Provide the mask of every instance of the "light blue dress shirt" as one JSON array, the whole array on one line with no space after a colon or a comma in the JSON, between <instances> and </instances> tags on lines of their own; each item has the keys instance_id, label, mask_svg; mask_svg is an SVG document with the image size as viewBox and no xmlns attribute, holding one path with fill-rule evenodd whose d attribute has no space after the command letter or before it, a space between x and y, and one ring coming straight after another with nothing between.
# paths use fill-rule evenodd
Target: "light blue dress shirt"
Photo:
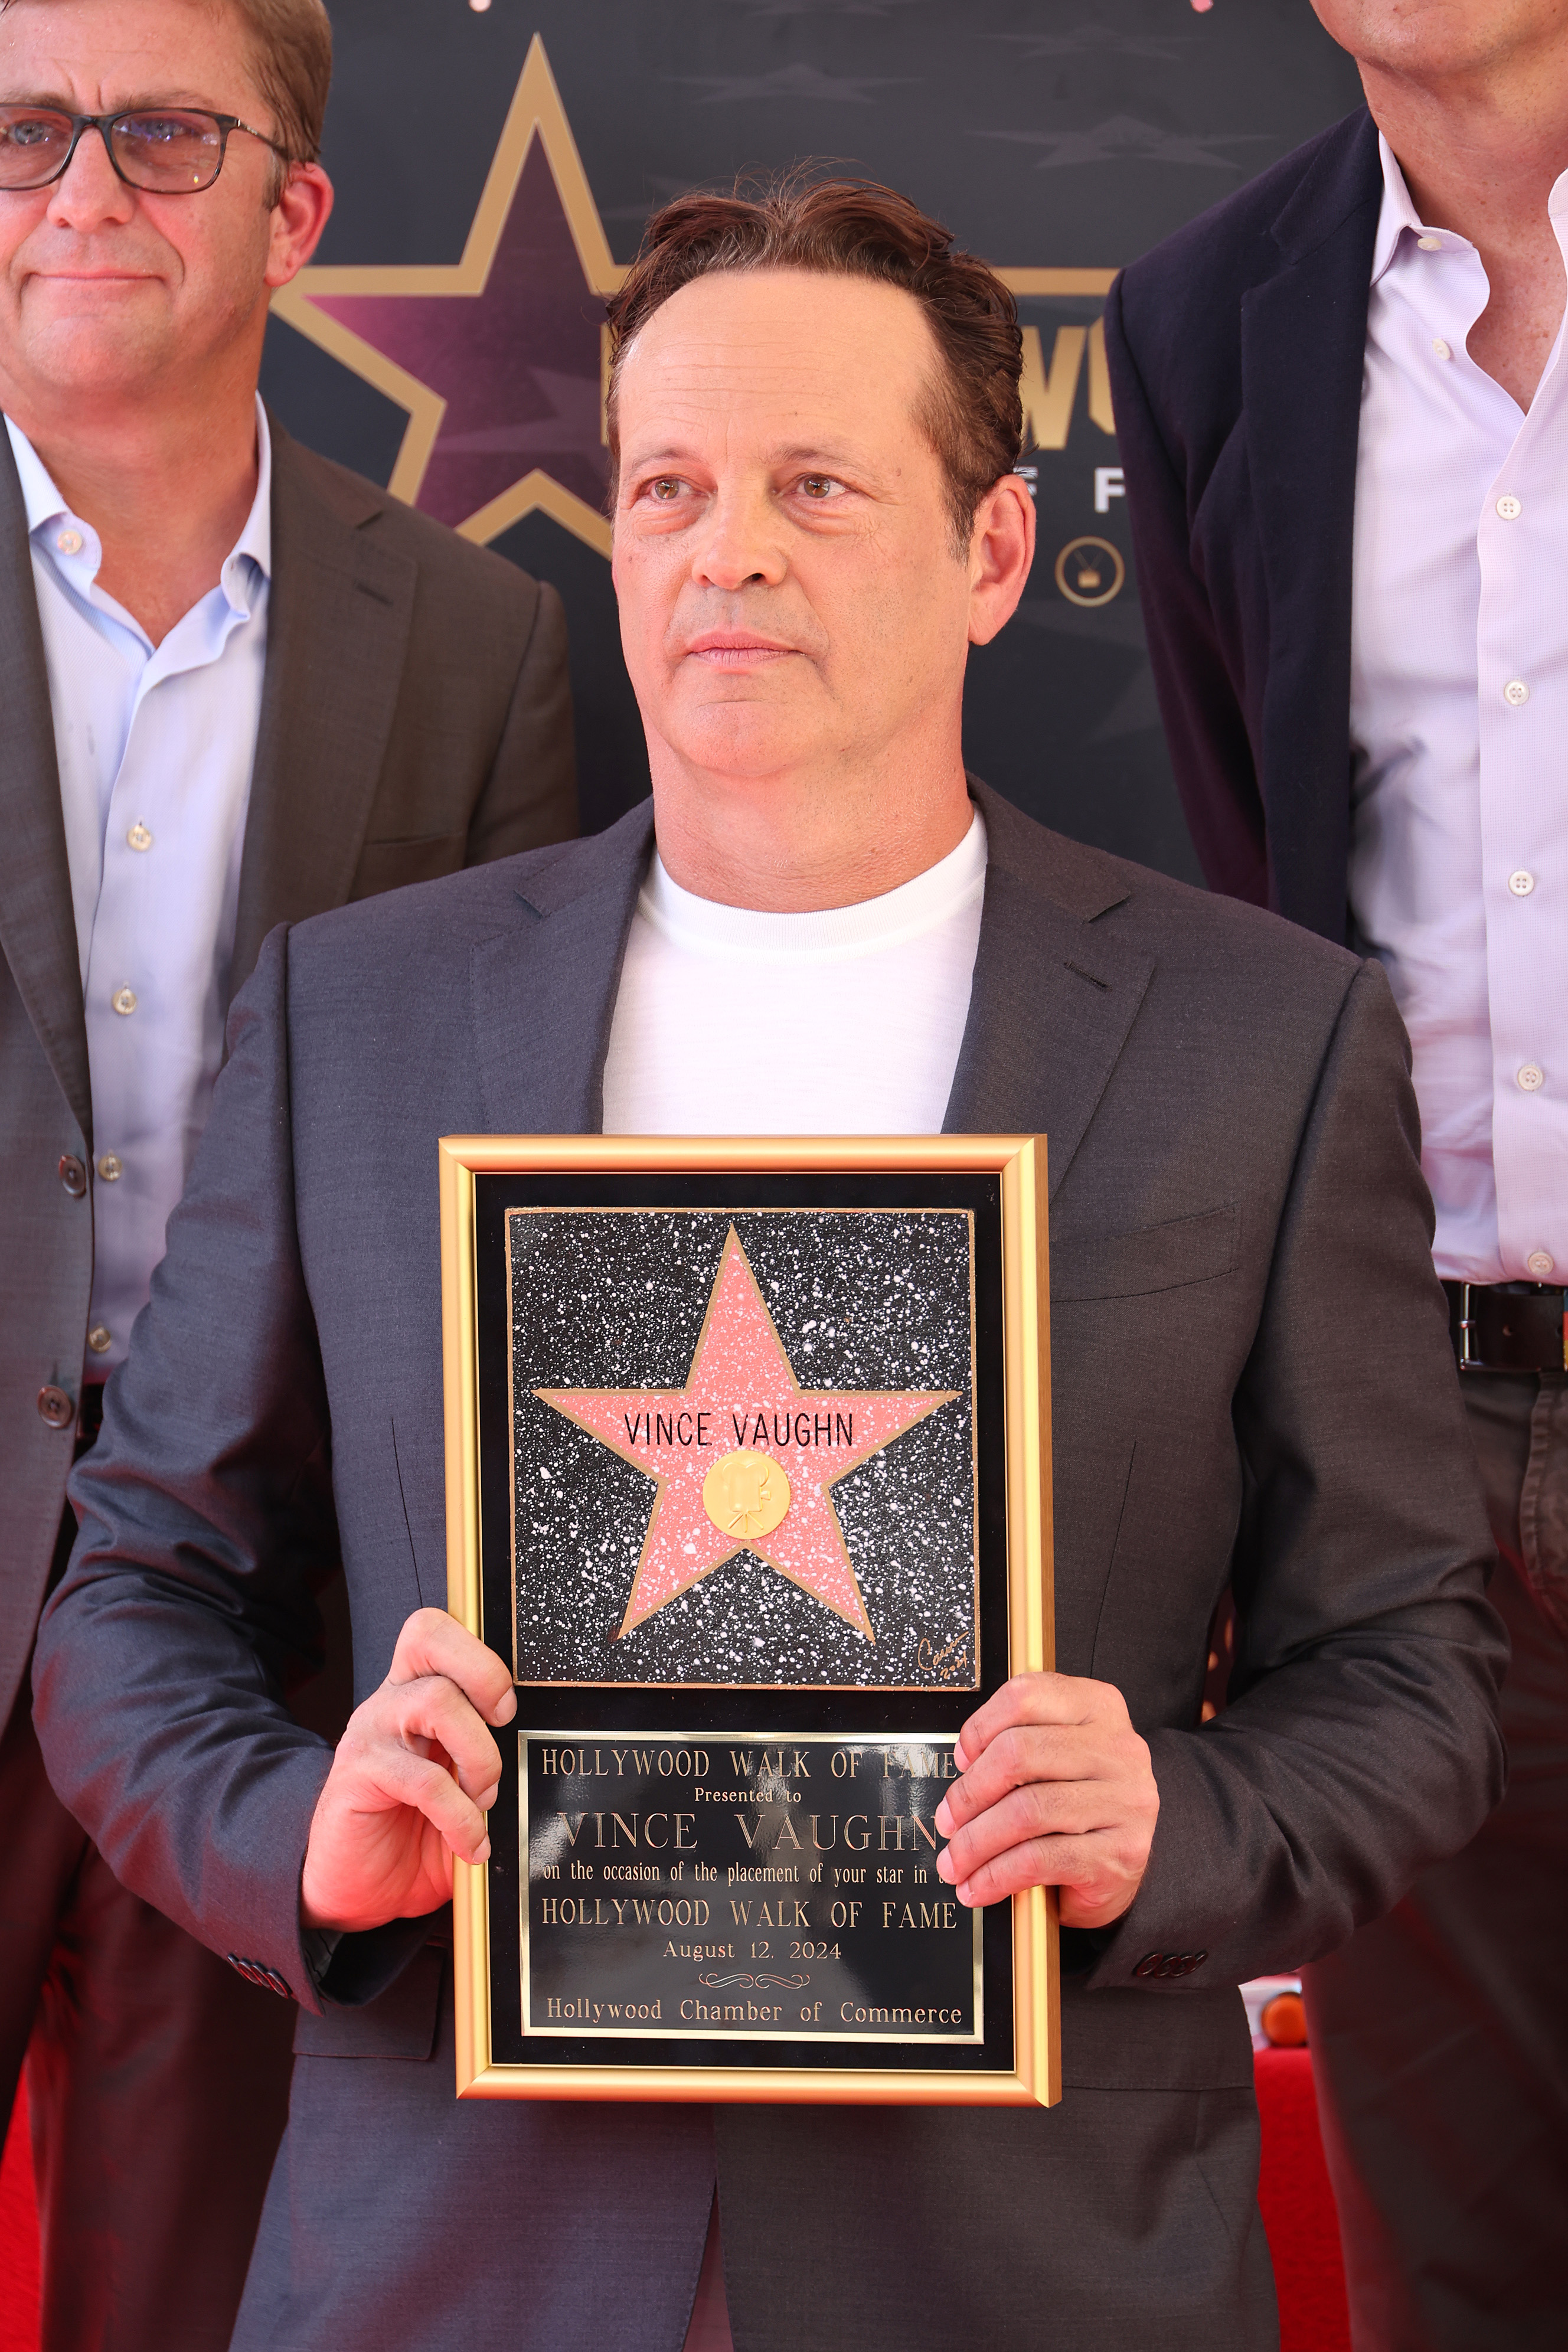
<instances>
[{"instance_id":1,"label":"light blue dress shirt","mask_svg":"<svg viewBox=\"0 0 1568 2352\"><path fill-rule=\"evenodd\" d=\"M258 401L258 487L249 516L215 587L154 647L137 621L96 583L102 549L91 526L70 511L25 435L5 418L24 495L52 707L68 855L85 1005L93 1106L95 1260L85 1370L98 1379L123 1357L207 1114L222 1055L224 1013L235 936L240 863L265 672L270 566L270 446L265 413Z\"/></svg>"}]
</instances>

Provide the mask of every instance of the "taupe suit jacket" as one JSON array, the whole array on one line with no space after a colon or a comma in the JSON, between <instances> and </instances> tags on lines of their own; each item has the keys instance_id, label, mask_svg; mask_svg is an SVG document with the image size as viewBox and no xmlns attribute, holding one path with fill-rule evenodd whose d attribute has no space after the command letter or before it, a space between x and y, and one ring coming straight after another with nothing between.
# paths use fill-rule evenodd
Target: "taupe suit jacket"
<instances>
[{"instance_id":1,"label":"taupe suit jacket","mask_svg":"<svg viewBox=\"0 0 1568 2352\"><path fill-rule=\"evenodd\" d=\"M564 618L555 592L296 444L271 419L273 562L265 685L243 857L232 987L238 990L270 928L403 885L572 835L577 822ZM47 1384L79 1397L92 1270L93 1202L62 1186L62 1158L91 1170L94 1147L88 1051L50 703L23 501L8 440L0 433L0 1725L26 1669L63 1507L73 1435L41 1418L37 1397Z\"/></svg>"},{"instance_id":2,"label":"taupe suit jacket","mask_svg":"<svg viewBox=\"0 0 1568 2352\"><path fill-rule=\"evenodd\" d=\"M231 1060L100 1443L72 1481L83 1533L38 1636L37 1722L51 1777L124 1880L216 1948L278 1971L303 2003L291 2109L236 2340L237 2351L678 2352L700 2259L716 2157L737 2351L1262 2352L1278 2339L1255 2187L1256 2116L1238 1979L1328 1950L1471 1834L1501 1787L1494 1700L1504 1645L1481 1587L1490 1556L1430 1253L1404 1036L1381 970L1254 908L1205 896L1050 835L977 787L991 841L978 961L947 1126L1049 1135L1058 1660L1118 1685L1152 1748L1163 1803L1147 1876L1133 1907L1098 1945L1068 1938L1062 2105L1046 2111L624 2107L454 2101L449 1991L440 1916L343 1939L318 1989L299 1941L300 1870L329 1754L281 1706L276 1669L307 1608L310 1564L342 1549L360 1694L381 1682L407 1613L446 1601L437 1139L445 1131L593 1131L626 932L651 845L647 803L601 836L332 915L271 939L230 1023ZM1228 1578L1241 1627L1231 1705L1200 1727L1208 1624ZM1205 1956L1184 1978L1140 1977L1149 1953Z\"/></svg>"}]
</instances>

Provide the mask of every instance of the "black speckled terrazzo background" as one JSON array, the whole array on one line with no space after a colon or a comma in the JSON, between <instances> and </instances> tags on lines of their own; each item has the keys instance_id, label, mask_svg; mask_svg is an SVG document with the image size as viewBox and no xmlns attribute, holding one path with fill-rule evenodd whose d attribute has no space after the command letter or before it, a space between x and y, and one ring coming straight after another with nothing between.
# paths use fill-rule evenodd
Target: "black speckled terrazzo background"
<instances>
[{"instance_id":1,"label":"black speckled terrazzo background","mask_svg":"<svg viewBox=\"0 0 1568 2352\"><path fill-rule=\"evenodd\" d=\"M974 1530L970 1223L963 1212L550 1211L510 1214L518 1680L525 1682L949 1688L973 1686L974 1671ZM531 1394L535 1387L680 1387L686 1380L726 1234L733 1223L802 1389L958 1390L959 1397L841 1479L833 1496L877 1640L868 1645L843 1620L752 1554L742 1551L617 1642L655 1493L652 1481Z\"/></svg>"}]
</instances>

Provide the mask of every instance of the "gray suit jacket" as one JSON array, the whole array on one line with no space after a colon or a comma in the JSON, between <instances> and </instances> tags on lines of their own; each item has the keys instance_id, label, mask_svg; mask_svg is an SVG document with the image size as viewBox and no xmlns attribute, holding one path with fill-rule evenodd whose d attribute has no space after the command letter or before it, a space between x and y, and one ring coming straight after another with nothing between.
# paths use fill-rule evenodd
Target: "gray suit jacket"
<instances>
[{"instance_id":1,"label":"gray suit jacket","mask_svg":"<svg viewBox=\"0 0 1568 2352\"><path fill-rule=\"evenodd\" d=\"M573 835L577 820L563 614L556 593L292 442L273 419L273 568L266 678L243 858L232 984L238 989L269 929L359 898ZM0 432L0 801L5 814L0 919L0 1724L25 1672L61 1516L73 1436L39 1417L38 1391L48 1384L79 1397L92 1268L93 1201L62 1188L62 1158L91 1170L93 1145L88 1051L48 688L22 498L8 442Z\"/></svg>"},{"instance_id":2,"label":"gray suit jacket","mask_svg":"<svg viewBox=\"0 0 1568 2352\"><path fill-rule=\"evenodd\" d=\"M1131 1912L1096 1944L1070 1938L1063 2105L1051 2110L698 2109L455 2103L441 1918L344 1939L321 1995L300 1947L299 1871L328 1757L278 1702L278 1661L299 1627L310 1565L341 1542L353 1606L356 1690L377 1685L408 1612L446 1599L436 1139L444 1131L592 1131L626 935L651 843L647 803L603 835L274 934L231 1020L231 1060L100 1443L73 1481L83 1535L41 1631L36 1675L39 1731L55 1783L126 1881L217 1948L277 1969L303 2004L292 2110L236 2346L418 2345L421 2352L676 2352L698 2269L717 2142L731 2305L739 2352L914 2346L1260 2347L1274 2340L1268 2268L1253 2203L1257 2127L1237 1980L1328 1950L1474 1832L1502 1785L1494 1704L1504 1649L1482 1588L1489 1556L1434 1276L1404 1036L1380 970L1254 908L1205 896L1049 835L979 787L992 848L972 1003L946 1123L953 1129L1047 1132L1051 1178L1056 1561L1059 1666L1118 1684L1152 1748L1163 1801L1148 1876ZM1240 1609L1232 1704L1200 1728L1207 1629L1227 1578ZM1183 1981L1136 1977L1151 1951L1208 1955Z\"/></svg>"}]
</instances>

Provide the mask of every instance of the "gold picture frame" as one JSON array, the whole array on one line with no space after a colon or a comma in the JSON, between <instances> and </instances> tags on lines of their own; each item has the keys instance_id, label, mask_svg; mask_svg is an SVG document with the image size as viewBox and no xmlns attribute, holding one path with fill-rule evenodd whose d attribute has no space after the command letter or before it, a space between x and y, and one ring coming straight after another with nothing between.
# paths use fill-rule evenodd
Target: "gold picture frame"
<instances>
[{"instance_id":1,"label":"gold picture frame","mask_svg":"<svg viewBox=\"0 0 1568 2352\"><path fill-rule=\"evenodd\" d=\"M931 1138L655 1138L579 1136L454 1136L439 1141L448 1609L470 1633L487 1639L480 1535L482 1485L479 1200L486 1178L629 1180L733 1179L738 1186L762 1179L993 1180L1000 1242L1000 1337L1005 1546L1005 1674L1053 1665L1047 1142L1043 1136L952 1136ZM458 2097L1049 2105L1060 2096L1059 1991L1055 1893L1037 1888L1011 1899L1010 1936L994 1931L991 1948L1010 1958L1010 2052L985 2065L887 2063L868 2074L864 2064L671 2063L640 2054L634 2063L545 2063L545 2052L498 2056L493 2023L492 1880L504 1884L505 1857L481 1867L456 1864L453 1906ZM517 1721L522 1773L529 1771L527 1685L521 1686ZM579 1738L591 1736L595 1689L584 1688ZM527 1818L527 1792L517 1799L520 1822ZM631 1738L623 1708L617 1736Z\"/></svg>"}]
</instances>

